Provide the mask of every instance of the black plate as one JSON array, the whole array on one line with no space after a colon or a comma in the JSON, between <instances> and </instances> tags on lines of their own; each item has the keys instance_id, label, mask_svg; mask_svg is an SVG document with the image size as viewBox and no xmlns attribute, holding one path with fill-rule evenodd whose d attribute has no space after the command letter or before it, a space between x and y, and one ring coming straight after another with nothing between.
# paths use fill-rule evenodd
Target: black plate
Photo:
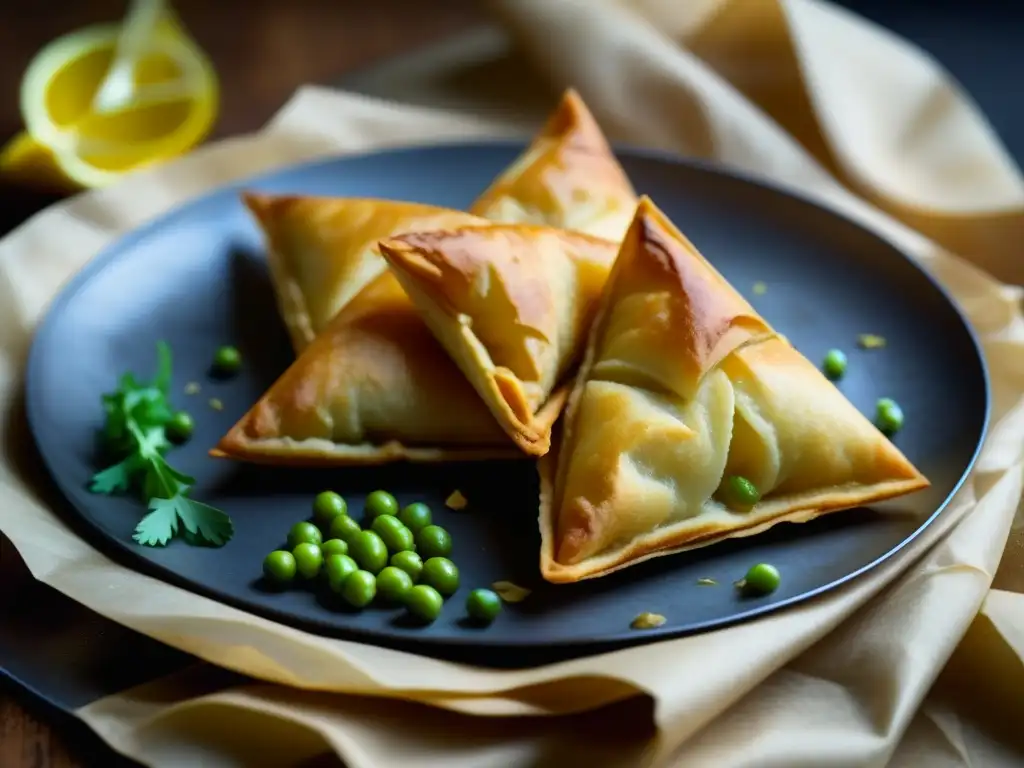
<instances>
[{"instance_id":1,"label":"black plate","mask_svg":"<svg viewBox=\"0 0 1024 768\"><path fill-rule=\"evenodd\" d=\"M907 423L895 442L932 481L932 488L889 504L889 514L864 509L838 513L804 525L783 524L758 537L655 560L604 578L575 585L549 586L539 578L536 481L532 462L320 471L259 468L208 458L206 452L291 362L292 355L272 294L258 232L237 198L238 189L407 199L464 208L523 147L507 142L390 151L290 168L206 195L120 240L91 263L59 296L33 342L27 378L28 416L42 456L86 535L124 563L199 593L310 631L490 665L523 665L721 626L812 597L867 570L902 547L937 514L970 468L985 431L988 412L988 381L976 340L952 302L928 276L892 246L837 215L778 190L710 167L627 149L619 157L639 191L650 195L755 306L814 362L836 345L848 351L851 365L840 387L859 409L871 414L877 397L892 396L903 405ZM342 492L355 513L369 490L392 489L403 503L425 499L452 534L463 585L436 623L424 628L406 626L393 610L372 608L357 614L328 609L312 592L267 593L258 584L262 556L281 545L289 525L308 514L313 494L328 487ZM151 376L157 339L167 339L174 349L176 403L193 411L199 425L191 444L172 453L174 465L198 478L195 496L225 509L236 522L236 537L220 551L175 542L163 549L136 546L130 536L142 512L139 500L91 495L85 487L95 469L94 440L102 419L100 398L125 370ZM495 625L483 630L462 623L462 600L470 588L503 579L534 589L527 601L508 606ZM783 573L782 587L768 599L742 599L731 586L753 562L773 562ZM205 375L215 348L222 343L238 343L246 359L243 375L226 383ZM669 621L658 630L631 631L628 623L644 610L664 614ZM472 512L444 509L443 499L457 487L472 501ZM860 333L878 333L888 340L886 348L863 352L854 345ZM181 390L187 381L201 381L202 393L189 397ZM224 402L223 412L208 407L211 396ZM766 283L767 292L753 296L754 282ZM719 585L698 586L707 577Z\"/></svg>"}]
</instances>

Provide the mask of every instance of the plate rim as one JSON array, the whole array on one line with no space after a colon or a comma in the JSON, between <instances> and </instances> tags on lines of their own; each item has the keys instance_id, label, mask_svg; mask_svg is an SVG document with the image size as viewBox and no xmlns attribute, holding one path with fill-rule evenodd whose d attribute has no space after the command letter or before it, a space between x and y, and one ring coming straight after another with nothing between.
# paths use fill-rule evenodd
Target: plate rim
<instances>
[{"instance_id":1,"label":"plate rim","mask_svg":"<svg viewBox=\"0 0 1024 768\"><path fill-rule=\"evenodd\" d=\"M614 142L610 145L617 158L630 157L728 178L814 207L820 215L838 218L884 246L904 261L935 289L954 314L970 342L980 374L984 398L981 427L970 458L945 498L900 542L866 564L837 579L785 599L739 610L725 618L704 621L684 627L668 625L645 631L641 636L632 629L591 639L548 639L541 645L525 638L488 641L485 635L433 637L412 633L396 641L374 630L352 626L339 627L312 619L296 619L291 613L266 605L255 611L242 601L231 599L133 551L133 545L104 531L76 505L67 489L74 485L63 480L42 449L38 439L40 399L31 386L60 313L90 281L117 262L117 257L157 231L198 210L209 199L245 189L259 190L260 184L273 184L279 176L306 172L326 166L384 156L412 156L425 152L492 151L522 152L530 139L505 138L456 141L439 141L324 156L280 166L221 184L184 200L116 236L62 283L43 311L32 335L22 379L25 412L35 451L64 504L84 530L78 533L88 545L102 544L101 551L126 568L279 625L320 636L370 644L433 657L442 649L489 651L505 648L519 651L555 649L563 654L558 660L581 657L724 629L809 601L853 581L898 554L920 536L943 513L972 473L990 431L992 402L990 373L979 337L956 300L934 276L897 244L802 189L712 160L688 157L666 150ZM84 531L102 541L90 542Z\"/></svg>"}]
</instances>

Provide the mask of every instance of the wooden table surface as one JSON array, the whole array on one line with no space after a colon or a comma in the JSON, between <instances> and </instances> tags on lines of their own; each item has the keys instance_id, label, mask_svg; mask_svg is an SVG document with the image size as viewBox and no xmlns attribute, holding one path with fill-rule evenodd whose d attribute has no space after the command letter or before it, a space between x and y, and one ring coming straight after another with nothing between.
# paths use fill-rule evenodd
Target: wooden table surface
<instances>
[{"instance_id":1,"label":"wooden table surface","mask_svg":"<svg viewBox=\"0 0 1024 768\"><path fill-rule=\"evenodd\" d=\"M344 73L470 28L484 17L473 0L373 0L370 4L340 0L250 0L246 3L203 0L171 0L186 27L212 59L221 78L222 112L211 139L258 129L303 83L330 83ZM5 140L21 129L17 97L20 79L32 55L50 39L88 24L119 19L125 10L125 0L55 0L51 2L19 4L17 12L7 10L0 26L0 49L4 55L4 66L0 68L0 140ZM0 689L0 768L73 768L98 765L90 756L89 744L80 745L25 707L25 703ZM3 616L4 595L12 595L30 577L10 544L0 537L0 621ZM2 216L5 231L32 212L30 207L13 212L9 206Z\"/></svg>"}]
</instances>

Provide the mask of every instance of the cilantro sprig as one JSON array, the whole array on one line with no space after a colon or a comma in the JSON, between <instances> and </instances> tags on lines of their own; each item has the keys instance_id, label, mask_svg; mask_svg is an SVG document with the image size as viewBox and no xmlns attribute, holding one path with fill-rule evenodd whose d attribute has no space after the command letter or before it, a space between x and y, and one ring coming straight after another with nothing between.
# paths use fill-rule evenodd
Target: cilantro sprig
<instances>
[{"instance_id":1,"label":"cilantro sprig","mask_svg":"<svg viewBox=\"0 0 1024 768\"><path fill-rule=\"evenodd\" d=\"M142 494L149 511L134 529L133 540L144 546L163 546L181 532L189 543L220 547L233 535L233 524L228 515L221 510L190 498L189 493L196 479L170 466L165 456L172 446L165 429L174 415L169 399L172 370L171 350L164 341L157 344L158 369L152 383L139 382L130 372L122 376L117 390L102 396L105 419L101 437L105 450L117 461L93 476L89 488L94 493L112 495L136 490Z\"/></svg>"}]
</instances>

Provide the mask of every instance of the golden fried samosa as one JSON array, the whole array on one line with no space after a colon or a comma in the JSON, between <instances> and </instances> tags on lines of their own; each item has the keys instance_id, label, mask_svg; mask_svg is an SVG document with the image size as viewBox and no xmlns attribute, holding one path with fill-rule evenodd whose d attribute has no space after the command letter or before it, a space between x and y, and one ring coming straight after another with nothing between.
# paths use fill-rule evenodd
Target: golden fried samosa
<instances>
[{"instance_id":1,"label":"golden fried samosa","mask_svg":"<svg viewBox=\"0 0 1024 768\"><path fill-rule=\"evenodd\" d=\"M380 243L381 253L429 327L514 442L529 455L543 455L549 448L551 427L563 408L571 371L578 360L600 294L617 250L616 243L567 230L530 225L497 225L464 228L442 232L409 233Z\"/></svg>"},{"instance_id":2,"label":"golden fried samosa","mask_svg":"<svg viewBox=\"0 0 1024 768\"><path fill-rule=\"evenodd\" d=\"M517 160L503 171L471 208L469 213L418 203L368 198L341 198L243 193L243 200L259 225L268 249L268 260L280 311L298 354L341 308L386 268L376 248L377 241L402 233L449 228L479 223L473 216L506 223L533 223L572 229L618 241L624 233L636 203L634 190L589 111L575 91L567 91L539 134Z\"/></svg>"},{"instance_id":3,"label":"golden fried samosa","mask_svg":"<svg viewBox=\"0 0 1024 768\"><path fill-rule=\"evenodd\" d=\"M557 439L539 465L541 492L542 574L550 582L571 582L602 575L657 556L757 533L782 521L803 522L835 510L868 504L927 487L929 481L805 357L778 335L646 197L641 200L606 285Z\"/></svg>"},{"instance_id":4,"label":"golden fried samosa","mask_svg":"<svg viewBox=\"0 0 1024 768\"><path fill-rule=\"evenodd\" d=\"M523 455L506 435L479 396L436 341L393 276L385 272L363 289L325 328L239 422L222 439L211 454L256 463L314 466L378 464L401 460L424 462L508 458Z\"/></svg>"},{"instance_id":5,"label":"golden fried samosa","mask_svg":"<svg viewBox=\"0 0 1024 768\"><path fill-rule=\"evenodd\" d=\"M300 358L219 444L213 455L273 463L324 464L380 463L400 459L422 461L524 456L426 326L380 257L376 242L404 231L446 230L470 225L487 226L488 220L465 213L431 206L382 200L253 195L244 198L264 232L278 302ZM575 94L568 92L532 146L474 206L496 218L522 218L621 236L625 230L618 201L630 209L635 202L633 190L589 113ZM550 427L564 403L565 389L542 402L532 421ZM616 245L601 244L609 262ZM328 338L312 343L321 332Z\"/></svg>"}]
</instances>

